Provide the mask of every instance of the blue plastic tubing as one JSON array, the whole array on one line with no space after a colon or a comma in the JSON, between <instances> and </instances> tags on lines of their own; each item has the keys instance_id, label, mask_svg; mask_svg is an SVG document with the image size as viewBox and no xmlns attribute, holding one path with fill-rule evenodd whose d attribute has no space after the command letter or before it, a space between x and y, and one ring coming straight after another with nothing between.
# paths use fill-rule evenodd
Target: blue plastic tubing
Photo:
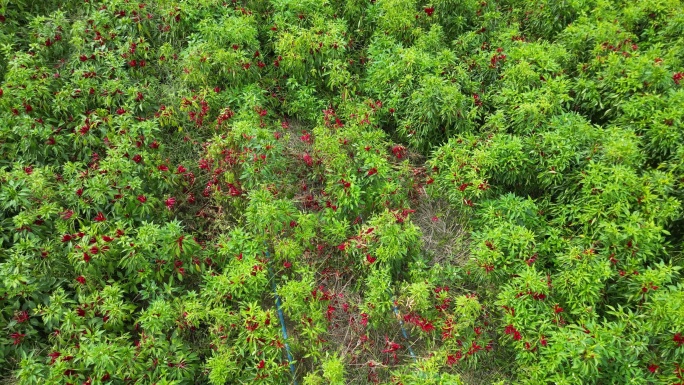
<instances>
[{"instance_id":1,"label":"blue plastic tubing","mask_svg":"<svg viewBox=\"0 0 684 385\"><path fill-rule=\"evenodd\" d=\"M282 303L280 297L277 293L277 288L275 280L275 276L270 266L268 269L270 277L272 289L275 297L276 309L278 316L281 328L284 343L288 361L290 370L293 380L293 384L297 385L295 374L295 368L289 344L288 345L287 338L288 338L285 323L284 315L282 311ZM270 254L267 247L265 254L270 261Z\"/></svg>"},{"instance_id":2,"label":"blue plastic tubing","mask_svg":"<svg viewBox=\"0 0 684 385\"><path fill-rule=\"evenodd\" d=\"M398 320L401 330L403 338L407 341L407 348L409 352L410 355L414 361L414 362L418 360L417 359L409 343L409 337L407 332L405 328L404 327L404 323L399 314L397 307L394 303L395 303L394 298L392 298L393 310L394 313Z\"/></svg>"}]
</instances>

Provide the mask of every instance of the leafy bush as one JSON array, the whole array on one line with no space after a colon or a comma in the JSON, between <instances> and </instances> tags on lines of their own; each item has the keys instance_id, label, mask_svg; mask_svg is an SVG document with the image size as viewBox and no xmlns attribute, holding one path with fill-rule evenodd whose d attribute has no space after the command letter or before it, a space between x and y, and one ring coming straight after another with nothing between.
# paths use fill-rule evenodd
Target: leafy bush
<instances>
[{"instance_id":1,"label":"leafy bush","mask_svg":"<svg viewBox=\"0 0 684 385\"><path fill-rule=\"evenodd\" d=\"M156 384L299 383L469 384L684 383L684 307L682 269L684 154L682 123L684 107L684 17L679 0L619 1L398 1L394 0L141 2L114 0L0 2L0 378L11 383ZM455 222L464 235L448 233ZM431 233L444 222L439 240Z\"/></svg>"}]
</instances>

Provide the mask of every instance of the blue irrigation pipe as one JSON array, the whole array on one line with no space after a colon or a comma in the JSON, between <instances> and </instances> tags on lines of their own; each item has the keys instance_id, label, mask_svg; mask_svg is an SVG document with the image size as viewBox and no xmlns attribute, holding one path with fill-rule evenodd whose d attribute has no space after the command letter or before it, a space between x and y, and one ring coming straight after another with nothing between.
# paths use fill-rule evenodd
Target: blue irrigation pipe
<instances>
[{"instance_id":1,"label":"blue irrigation pipe","mask_svg":"<svg viewBox=\"0 0 684 385\"><path fill-rule=\"evenodd\" d=\"M409 336L404 326L404 323L400 316L398 309L396 305L396 302L393 295L392 299L392 303L393 311L398 320L401 330L403 338L406 340L406 345L411 357L415 363L417 359L411 346L410 345Z\"/></svg>"},{"instance_id":2,"label":"blue irrigation pipe","mask_svg":"<svg viewBox=\"0 0 684 385\"><path fill-rule=\"evenodd\" d=\"M296 372L289 344L288 345L287 338L288 338L285 323L284 315L282 311L282 303L280 297L277 293L277 286L275 280L275 276L272 268L269 265L268 269L270 277L272 289L275 297L276 309L280 324L284 342L284 344L291 374L292 374L293 384L297 385L295 373ZM270 254L267 247L265 252L268 259L270 260Z\"/></svg>"}]
</instances>

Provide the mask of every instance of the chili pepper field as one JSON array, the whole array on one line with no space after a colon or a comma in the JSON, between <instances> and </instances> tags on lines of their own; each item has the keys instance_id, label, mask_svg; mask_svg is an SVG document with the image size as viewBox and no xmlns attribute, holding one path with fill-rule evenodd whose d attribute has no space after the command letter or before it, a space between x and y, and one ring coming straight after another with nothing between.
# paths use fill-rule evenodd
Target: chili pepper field
<instances>
[{"instance_id":1,"label":"chili pepper field","mask_svg":"<svg viewBox=\"0 0 684 385\"><path fill-rule=\"evenodd\" d=\"M0 385L364 384L409 385L684 384L684 215L684 3L679 0L225 0L0 0Z\"/></svg>"}]
</instances>

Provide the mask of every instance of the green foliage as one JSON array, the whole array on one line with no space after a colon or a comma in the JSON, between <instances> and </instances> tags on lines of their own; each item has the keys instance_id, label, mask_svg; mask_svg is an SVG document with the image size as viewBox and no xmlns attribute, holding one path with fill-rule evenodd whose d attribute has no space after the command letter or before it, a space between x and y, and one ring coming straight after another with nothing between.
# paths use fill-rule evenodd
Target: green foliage
<instances>
[{"instance_id":1,"label":"green foliage","mask_svg":"<svg viewBox=\"0 0 684 385\"><path fill-rule=\"evenodd\" d=\"M467 383L576 384L630 383L680 384L684 377L684 287L681 279L684 187L684 17L681 0L617 1L483 1L313 0L146 2L122 0L0 1L0 380L20 384L159 384L306 383L463 384ZM444 218L440 204L459 218ZM443 254L425 248L439 241Z\"/></svg>"}]
</instances>

